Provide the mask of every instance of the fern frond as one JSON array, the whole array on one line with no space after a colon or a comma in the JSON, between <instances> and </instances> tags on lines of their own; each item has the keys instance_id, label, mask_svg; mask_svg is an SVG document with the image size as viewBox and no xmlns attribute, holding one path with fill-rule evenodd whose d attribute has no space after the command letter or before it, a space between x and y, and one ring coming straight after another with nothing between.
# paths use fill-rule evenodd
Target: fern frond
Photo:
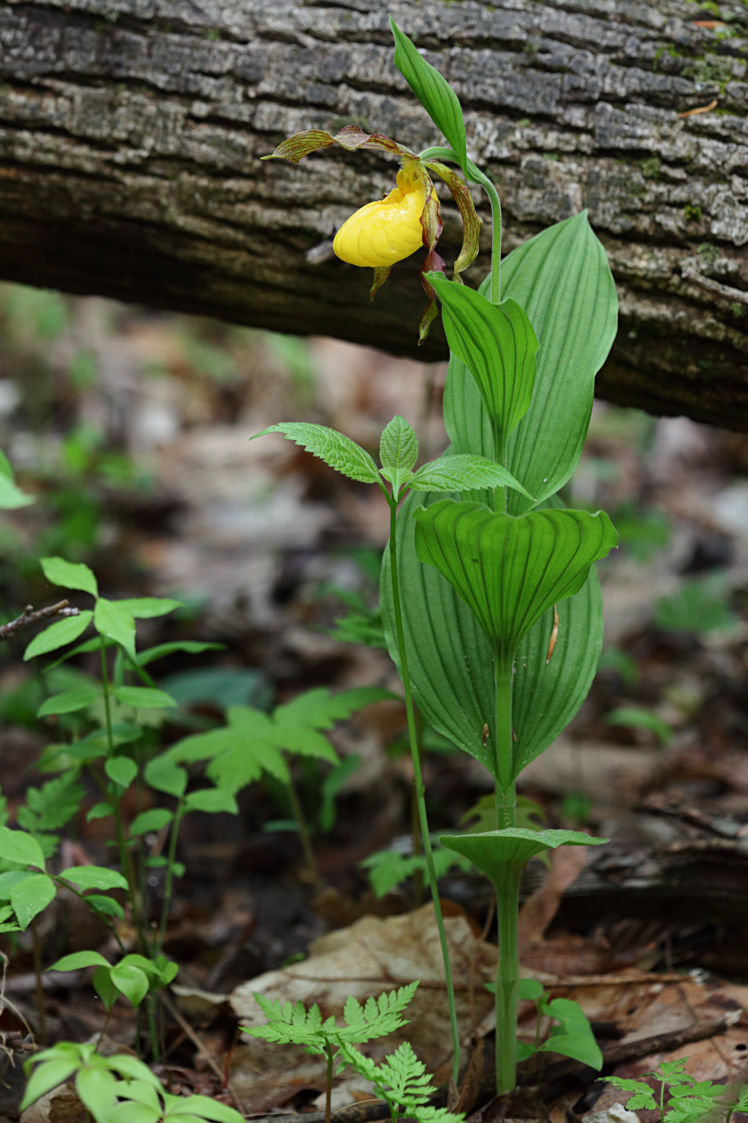
<instances>
[{"instance_id":1,"label":"fern frond","mask_svg":"<svg viewBox=\"0 0 748 1123\"><path fill-rule=\"evenodd\" d=\"M346 1025L339 1029L339 1040L360 1043L384 1036L406 1024L402 1014L412 998L418 985L418 980L394 991L384 992L376 998L369 997L364 1007L352 996L346 1002L343 1010Z\"/></svg>"},{"instance_id":2,"label":"fern frond","mask_svg":"<svg viewBox=\"0 0 748 1123\"><path fill-rule=\"evenodd\" d=\"M415 1054L408 1041L400 1044L393 1054L387 1056L378 1067L379 1077L377 1083L390 1088L391 1092L385 1098L392 1098L410 1114L415 1107L426 1104L428 1100L435 1090L431 1076L427 1073L424 1065Z\"/></svg>"}]
</instances>

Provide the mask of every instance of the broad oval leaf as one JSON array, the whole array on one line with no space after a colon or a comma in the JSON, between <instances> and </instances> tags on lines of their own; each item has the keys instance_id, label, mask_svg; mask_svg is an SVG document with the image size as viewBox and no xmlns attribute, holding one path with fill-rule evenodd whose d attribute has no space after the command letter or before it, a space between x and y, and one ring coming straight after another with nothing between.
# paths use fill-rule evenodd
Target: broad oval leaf
<instances>
[{"instance_id":1,"label":"broad oval leaf","mask_svg":"<svg viewBox=\"0 0 748 1123\"><path fill-rule=\"evenodd\" d=\"M188 772L163 753L148 762L144 770L144 778L150 787L176 797L181 797L186 790L188 779Z\"/></svg>"},{"instance_id":2,"label":"broad oval leaf","mask_svg":"<svg viewBox=\"0 0 748 1123\"><path fill-rule=\"evenodd\" d=\"M581 589L592 564L606 555L617 543L616 531L606 514L567 510L541 510L517 517L491 511L480 504L444 500L414 512L416 550L420 561L436 566L470 607L495 650L500 669L511 672L519 643L545 611Z\"/></svg>"},{"instance_id":3,"label":"broad oval leaf","mask_svg":"<svg viewBox=\"0 0 748 1123\"><path fill-rule=\"evenodd\" d=\"M24 653L24 661L39 655L53 651L77 639L87 628L93 617L93 612L88 609L75 615L58 620L51 624L35 637L28 645Z\"/></svg>"},{"instance_id":4,"label":"broad oval leaf","mask_svg":"<svg viewBox=\"0 0 748 1123\"><path fill-rule=\"evenodd\" d=\"M59 874L60 878L73 884L80 890L99 889L97 890L128 889L128 883L125 877L117 871L102 867L90 865L70 867L64 870Z\"/></svg>"},{"instance_id":5,"label":"broad oval leaf","mask_svg":"<svg viewBox=\"0 0 748 1123\"><path fill-rule=\"evenodd\" d=\"M416 97L444 136L459 159L461 167L465 172L467 160L466 130L461 106L457 96L442 75L422 57L412 41L400 29L390 15L390 25L395 41L395 63Z\"/></svg>"},{"instance_id":6,"label":"broad oval leaf","mask_svg":"<svg viewBox=\"0 0 748 1123\"><path fill-rule=\"evenodd\" d=\"M115 987L130 1001L133 1006L138 1006L148 992L149 984L146 974L138 967L132 964L120 963L111 968L110 973L111 980Z\"/></svg>"},{"instance_id":7,"label":"broad oval leaf","mask_svg":"<svg viewBox=\"0 0 748 1123\"><path fill-rule=\"evenodd\" d=\"M124 685L113 688L113 694L120 703L138 708L160 708L177 706L175 700L166 692L156 688Z\"/></svg>"},{"instance_id":8,"label":"broad oval leaf","mask_svg":"<svg viewBox=\"0 0 748 1123\"><path fill-rule=\"evenodd\" d=\"M367 483L380 483L380 476L376 464L368 452L348 437L329 427L303 422L284 422L270 426L253 436L252 440L271 432L279 432L289 439L326 463L335 470L352 479Z\"/></svg>"},{"instance_id":9,"label":"broad oval leaf","mask_svg":"<svg viewBox=\"0 0 748 1123\"><path fill-rule=\"evenodd\" d=\"M94 597L98 597L98 587L96 578L92 570L86 565L82 563L71 563L60 557L55 556L40 558L40 564L45 576L52 584L70 589L75 589L89 593Z\"/></svg>"},{"instance_id":10,"label":"broad oval leaf","mask_svg":"<svg viewBox=\"0 0 748 1123\"><path fill-rule=\"evenodd\" d=\"M100 635L112 639L122 647L135 660L135 622L132 613L120 603L111 601L104 598L98 598L94 612L94 626Z\"/></svg>"},{"instance_id":11,"label":"broad oval leaf","mask_svg":"<svg viewBox=\"0 0 748 1123\"><path fill-rule=\"evenodd\" d=\"M37 716L42 717L67 713L72 713L86 708L98 700L101 696L101 690L91 686L83 686L76 689L61 692L45 700L37 710Z\"/></svg>"},{"instance_id":12,"label":"broad oval leaf","mask_svg":"<svg viewBox=\"0 0 748 1123\"><path fill-rule=\"evenodd\" d=\"M506 876L508 867L522 868L530 859L549 849L555 849L562 845L600 845L606 843L607 839L588 835L577 831L555 829L536 831L523 828L512 827L488 832L442 835L439 840L444 846L465 856L485 873L495 886Z\"/></svg>"},{"instance_id":13,"label":"broad oval leaf","mask_svg":"<svg viewBox=\"0 0 748 1123\"><path fill-rule=\"evenodd\" d=\"M77 952L71 953L62 957L49 966L47 970L64 972L82 969L90 966L109 968L110 964L100 953L92 950L84 950Z\"/></svg>"},{"instance_id":14,"label":"broad oval leaf","mask_svg":"<svg viewBox=\"0 0 748 1123\"><path fill-rule=\"evenodd\" d=\"M124 789L128 788L137 775L138 769L137 764L131 758L124 756L114 756L105 761L105 771L108 778Z\"/></svg>"},{"instance_id":15,"label":"broad oval leaf","mask_svg":"<svg viewBox=\"0 0 748 1123\"><path fill-rule=\"evenodd\" d=\"M413 519L409 517L416 503L416 496L408 496L397 519L397 554L409 671L417 703L428 720L441 733L493 772L494 762L486 727L490 733L494 722L495 688L492 650L472 611L435 567L419 564L415 551ZM557 605L559 623L554 653L548 662L549 642L553 626L553 612L547 612L520 643L515 666L512 723L515 733L513 776L550 745L581 707L593 679L602 647L602 604L598 579L593 568L581 592ZM395 662L399 663L394 623L388 550L384 551L380 594L389 650Z\"/></svg>"},{"instance_id":16,"label":"broad oval leaf","mask_svg":"<svg viewBox=\"0 0 748 1123\"><path fill-rule=\"evenodd\" d=\"M592 406L595 376L613 343L617 327L617 300L615 287L604 250L588 224L586 211L546 229L510 253L502 263L502 290L505 296L518 302L525 310L540 341L534 392L530 408L509 440L507 466L539 502L558 491L573 473L582 451ZM444 399L445 425L455 451L493 455L490 425L479 393L463 362L453 357L449 366ZM528 508L528 502L519 496L510 496L509 510L516 514Z\"/></svg>"},{"instance_id":17,"label":"broad oval leaf","mask_svg":"<svg viewBox=\"0 0 748 1123\"><path fill-rule=\"evenodd\" d=\"M497 460L503 460L503 446L530 407L536 375L536 356L538 341L527 313L516 300L508 299L497 305L491 303L484 295L460 283L447 280L442 274L431 272L426 275L442 303L442 318L451 353L470 369L492 427L492 439L496 432L501 448L488 448L485 453ZM478 451L473 444L472 448L462 447L455 451Z\"/></svg>"},{"instance_id":18,"label":"broad oval leaf","mask_svg":"<svg viewBox=\"0 0 748 1123\"><path fill-rule=\"evenodd\" d=\"M43 871L46 867L42 849L38 841L30 834L21 830L16 830L0 825L0 859L11 861L23 865L29 865Z\"/></svg>"},{"instance_id":19,"label":"broad oval leaf","mask_svg":"<svg viewBox=\"0 0 748 1123\"><path fill-rule=\"evenodd\" d=\"M39 873L31 875L16 883L10 890L9 899L20 925L24 930L33 918L39 914L54 898L56 894L56 887L52 879L45 874Z\"/></svg>"}]
</instances>

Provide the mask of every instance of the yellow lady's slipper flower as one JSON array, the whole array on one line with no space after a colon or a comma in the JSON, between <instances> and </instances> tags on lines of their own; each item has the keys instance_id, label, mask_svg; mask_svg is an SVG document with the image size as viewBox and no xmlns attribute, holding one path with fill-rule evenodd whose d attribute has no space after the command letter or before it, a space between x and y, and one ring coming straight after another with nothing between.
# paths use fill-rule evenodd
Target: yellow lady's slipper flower
<instances>
[{"instance_id":1,"label":"yellow lady's slipper flower","mask_svg":"<svg viewBox=\"0 0 748 1123\"><path fill-rule=\"evenodd\" d=\"M378 268L389 267L411 255L424 245L424 229L421 221L425 206L428 181L418 174L409 163L397 173L397 185L384 199L366 204L347 219L334 238L333 251L341 260L356 266Z\"/></svg>"},{"instance_id":2,"label":"yellow lady's slipper flower","mask_svg":"<svg viewBox=\"0 0 748 1123\"><path fill-rule=\"evenodd\" d=\"M478 236L480 225L467 185L457 172L438 161L420 159L415 153L382 134L365 132L351 124L334 135L324 130L309 130L282 141L266 159L287 159L297 163L308 154L337 144L348 150L378 149L400 158L403 166L397 175L397 185L384 199L367 204L351 215L336 234L333 244L334 253L346 263L374 269L374 278L370 293L371 298L387 279L394 264L408 257L423 245L427 251L421 272L422 285L430 299L419 328L419 343L425 339L430 324L437 314L436 295L425 274L430 271L444 272L446 267L435 248L442 230L440 206L429 172L434 172L446 183L460 211L464 229L462 248L452 270L454 280L472 263L478 251Z\"/></svg>"}]
</instances>

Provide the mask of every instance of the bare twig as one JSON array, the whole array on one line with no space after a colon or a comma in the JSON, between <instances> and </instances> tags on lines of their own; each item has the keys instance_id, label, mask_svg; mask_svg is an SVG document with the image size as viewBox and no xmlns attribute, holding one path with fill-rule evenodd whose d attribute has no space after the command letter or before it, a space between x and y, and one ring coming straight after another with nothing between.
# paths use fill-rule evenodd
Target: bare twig
<instances>
[{"instance_id":1,"label":"bare twig","mask_svg":"<svg viewBox=\"0 0 748 1123\"><path fill-rule=\"evenodd\" d=\"M52 616L63 618L79 615L79 608L69 605L68 599L64 599L52 605L35 610L32 605L27 605L20 616L0 626L0 640L5 640L24 628L31 626Z\"/></svg>"}]
</instances>

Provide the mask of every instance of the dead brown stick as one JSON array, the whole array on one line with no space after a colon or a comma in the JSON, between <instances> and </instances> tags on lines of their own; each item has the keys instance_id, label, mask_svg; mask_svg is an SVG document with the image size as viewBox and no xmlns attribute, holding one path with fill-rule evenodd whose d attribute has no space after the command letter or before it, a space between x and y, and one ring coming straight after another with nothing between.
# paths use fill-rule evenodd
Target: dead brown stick
<instances>
[{"instance_id":1,"label":"dead brown stick","mask_svg":"<svg viewBox=\"0 0 748 1123\"><path fill-rule=\"evenodd\" d=\"M19 631L35 624L52 616L57 616L62 618L75 616L79 615L79 608L70 605L66 598L52 605L35 610L31 604L26 606L20 616L0 626L0 640L6 640Z\"/></svg>"}]
</instances>

